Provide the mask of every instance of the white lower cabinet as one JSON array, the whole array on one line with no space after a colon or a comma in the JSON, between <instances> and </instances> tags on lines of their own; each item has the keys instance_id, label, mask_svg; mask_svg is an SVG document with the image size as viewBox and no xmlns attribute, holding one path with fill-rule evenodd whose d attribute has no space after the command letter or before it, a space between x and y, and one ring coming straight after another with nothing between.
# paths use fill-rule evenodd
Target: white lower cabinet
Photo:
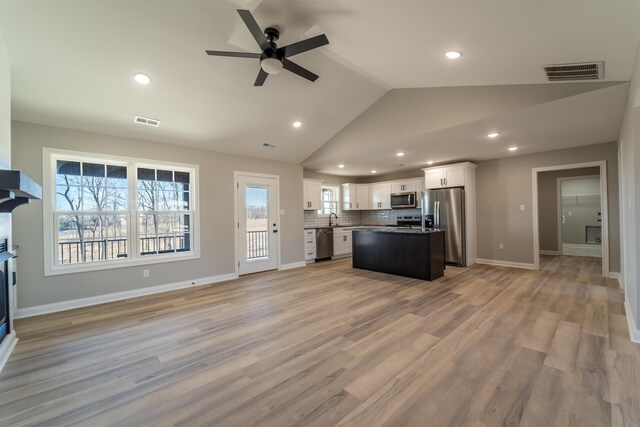
<instances>
[{"instance_id":1,"label":"white lower cabinet","mask_svg":"<svg viewBox=\"0 0 640 427\"><path fill-rule=\"evenodd\" d=\"M347 255L352 253L352 230L338 229L334 229L333 235L334 251L333 255L336 256Z\"/></svg>"},{"instance_id":2,"label":"white lower cabinet","mask_svg":"<svg viewBox=\"0 0 640 427\"><path fill-rule=\"evenodd\" d=\"M305 257L305 261L314 261L316 257L316 229L304 229L304 241Z\"/></svg>"}]
</instances>

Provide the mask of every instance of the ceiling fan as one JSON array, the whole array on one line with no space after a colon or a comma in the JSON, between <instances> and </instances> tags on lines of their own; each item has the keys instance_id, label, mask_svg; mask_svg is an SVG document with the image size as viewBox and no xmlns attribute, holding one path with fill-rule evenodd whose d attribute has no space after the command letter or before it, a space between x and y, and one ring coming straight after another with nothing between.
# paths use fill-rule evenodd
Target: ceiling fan
<instances>
[{"instance_id":1,"label":"ceiling fan","mask_svg":"<svg viewBox=\"0 0 640 427\"><path fill-rule=\"evenodd\" d=\"M293 56L325 45L329 43L327 37L323 34L282 47L277 47L276 41L279 39L280 34L278 29L273 27L269 27L262 31L250 11L246 10L238 9L239 15L262 50L262 53L234 52L230 52L206 50L207 55L260 59L260 69L256 80L253 86L262 86L269 74L276 74L282 71L283 68L306 79L314 82L319 76L299 65L287 59Z\"/></svg>"}]
</instances>

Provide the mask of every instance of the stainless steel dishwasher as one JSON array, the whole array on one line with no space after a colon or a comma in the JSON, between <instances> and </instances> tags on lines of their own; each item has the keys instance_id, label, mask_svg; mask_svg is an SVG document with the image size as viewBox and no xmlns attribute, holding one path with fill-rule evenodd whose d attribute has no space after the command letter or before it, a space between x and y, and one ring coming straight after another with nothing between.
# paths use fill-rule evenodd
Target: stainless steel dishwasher
<instances>
[{"instance_id":1,"label":"stainless steel dishwasher","mask_svg":"<svg viewBox=\"0 0 640 427\"><path fill-rule=\"evenodd\" d=\"M333 245L333 229L329 228L317 228L316 231L316 260L323 259L332 258L334 250Z\"/></svg>"}]
</instances>

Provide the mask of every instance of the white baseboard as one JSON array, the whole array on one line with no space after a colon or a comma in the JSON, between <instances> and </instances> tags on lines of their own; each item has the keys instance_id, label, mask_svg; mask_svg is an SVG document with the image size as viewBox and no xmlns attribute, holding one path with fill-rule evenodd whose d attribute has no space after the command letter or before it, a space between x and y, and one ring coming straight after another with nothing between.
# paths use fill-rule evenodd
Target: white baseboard
<instances>
[{"instance_id":1,"label":"white baseboard","mask_svg":"<svg viewBox=\"0 0 640 427\"><path fill-rule=\"evenodd\" d=\"M622 289L621 277L621 273L617 272L609 272L609 278L616 279L617 279L620 284L620 285Z\"/></svg>"},{"instance_id":2,"label":"white baseboard","mask_svg":"<svg viewBox=\"0 0 640 427\"><path fill-rule=\"evenodd\" d=\"M540 249L539 254L542 255L559 256L561 252L557 251L545 250L541 250Z\"/></svg>"},{"instance_id":3,"label":"white baseboard","mask_svg":"<svg viewBox=\"0 0 640 427\"><path fill-rule=\"evenodd\" d=\"M627 300L625 300L625 308L627 320L628 322L629 334L632 342L640 343L640 330L636 328L636 324L634 316L631 310Z\"/></svg>"},{"instance_id":4,"label":"white baseboard","mask_svg":"<svg viewBox=\"0 0 640 427\"><path fill-rule=\"evenodd\" d=\"M563 243L562 248L562 255L575 256L602 257L602 245L578 244L573 244Z\"/></svg>"},{"instance_id":5,"label":"white baseboard","mask_svg":"<svg viewBox=\"0 0 640 427\"><path fill-rule=\"evenodd\" d=\"M278 270L285 270L298 268L303 267L307 265L307 262L303 261L301 262L297 262L279 265Z\"/></svg>"},{"instance_id":6,"label":"white baseboard","mask_svg":"<svg viewBox=\"0 0 640 427\"><path fill-rule=\"evenodd\" d=\"M510 267L514 268L529 269L535 269L534 264L526 263L513 262L498 260L482 259L478 258L475 263L497 266Z\"/></svg>"},{"instance_id":7,"label":"white baseboard","mask_svg":"<svg viewBox=\"0 0 640 427\"><path fill-rule=\"evenodd\" d=\"M15 311L14 318L16 319L57 312L63 311L116 301L175 290L204 285L236 279L238 275L234 273L220 275L202 278L189 281L185 281L114 293L85 298L71 300L31 307L19 308Z\"/></svg>"},{"instance_id":8,"label":"white baseboard","mask_svg":"<svg viewBox=\"0 0 640 427\"><path fill-rule=\"evenodd\" d=\"M3 341L0 345L0 371L1 373L6 363L18 340L15 331L11 331L11 333L6 336Z\"/></svg>"}]
</instances>

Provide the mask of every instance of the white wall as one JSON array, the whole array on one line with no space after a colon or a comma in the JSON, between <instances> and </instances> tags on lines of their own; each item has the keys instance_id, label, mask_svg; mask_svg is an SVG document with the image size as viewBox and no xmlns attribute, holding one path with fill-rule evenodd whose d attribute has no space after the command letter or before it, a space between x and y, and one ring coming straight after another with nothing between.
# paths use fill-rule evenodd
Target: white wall
<instances>
[{"instance_id":1,"label":"white wall","mask_svg":"<svg viewBox=\"0 0 640 427\"><path fill-rule=\"evenodd\" d=\"M282 264L304 262L303 237L302 183L303 175L302 167L294 164L264 160L176 146L13 121L13 166L24 171L36 181L42 182L42 148L47 147L165 161L172 161L199 165L200 189L201 259L157 264L141 267L128 267L85 273L77 273L44 277L43 250L43 210L41 201L21 208L20 215L14 216L15 242L20 245L18 306L22 308L139 289L154 286L232 273L235 269L234 234L234 170L280 175L281 209L285 211L280 221ZM143 279L142 268L150 270L150 278Z\"/></svg>"},{"instance_id":2,"label":"white wall","mask_svg":"<svg viewBox=\"0 0 640 427\"><path fill-rule=\"evenodd\" d=\"M640 148L640 46L639 46L632 76L627 106L621 128L620 137L618 143L620 159L620 173L621 187L620 208L622 228L622 269L627 309L635 321L636 339L640 339L640 310L640 285L638 281L640 277L640 228L639 224L640 208Z\"/></svg>"}]
</instances>

